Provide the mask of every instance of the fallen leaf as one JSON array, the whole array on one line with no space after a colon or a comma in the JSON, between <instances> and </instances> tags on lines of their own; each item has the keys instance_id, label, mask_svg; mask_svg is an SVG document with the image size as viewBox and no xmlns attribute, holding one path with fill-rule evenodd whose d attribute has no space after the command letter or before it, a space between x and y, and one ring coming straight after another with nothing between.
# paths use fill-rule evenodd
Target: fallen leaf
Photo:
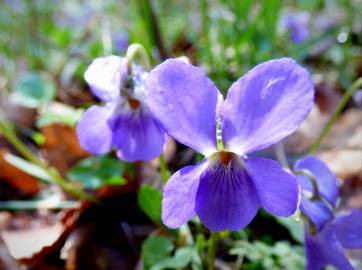
<instances>
[{"instance_id":1,"label":"fallen leaf","mask_svg":"<svg viewBox=\"0 0 362 270\"><path fill-rule=\"evenodd\" d=\"M9 149L4 148L0 148L0 181L5 181L11 186L18 190L22 193L27 197L31 197L35 195L40 191L41 185L39 181L35 178L29 175L12 165L7 162L4 158L5 155L10 153Z\"/></svg>"}]
</instances>

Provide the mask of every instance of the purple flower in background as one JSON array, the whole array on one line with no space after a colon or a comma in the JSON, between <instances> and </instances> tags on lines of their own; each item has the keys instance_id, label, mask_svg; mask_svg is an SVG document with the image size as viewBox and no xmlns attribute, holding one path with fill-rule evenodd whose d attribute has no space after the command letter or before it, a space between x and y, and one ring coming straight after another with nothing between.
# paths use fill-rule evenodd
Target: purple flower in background
<instances>
[{"instance_id":1,"label":"purple flower in background","mask_svg":"<svg viewBox=\"0 0 362 270\"><path fill-rule=\"evenodd\" d=\"M163 191L162 216L164 224L171 228L177 228L197 214L205 225L212 230L239 229L249 224L261 206L271 214L286 216L293 214L297 208L298 190L297 182L294 176L284 171L277 162L269 159L253 157L246 157L246 154L265 148L281 140L296 130L312 108L314 91L308 72L291 59L285 58L266 62L257 66L233 84L229 90L226 100L222 101L221 95L216 87L201 69L177 60L167 60L151 71L146 81L146 96L152 112L172 137L206 156L198 165L185 167L174 174L169 180ZM220 119L222 138L225 149L217 150L217 119Z\"/></svg>"},{"instance_id":2,"label":"purple flower in background","mask_svg":"<svg viewBox=\"0 0 362 270\"><path fill-rule=\"evenodd\" d=\"M300 207L302 212L313 224L314 228L311 228L310 224L305 224L305 248L307 260L307 270L319 270L328 265L331 265L341 270L345 270L354 269L345 254L345 249L351 249L362 248L362 211L353 208L349 213L334 216L332 212L336 205L338 194L337 180L335 176L324 163L315 157L311 156L307 156L295 164L294 169L298 171L302 170L306 172L315 179L319 192L320 198L311 198L311 194L315 192L311 181L307 176L300 174L296 176L302 188L302 199Z\"/></svg>"},{"instance_id":3,"label":"purple flower in background","mask_svg":"<svg viewBox=\"0 0 362 270\"><path fill-rule=\"evenodd\" d=\"M117 156L122 159L129 161L144 160L150 160L160 155L163 149L165 138L165 134L163 130L155 120L144 100L144 81L147 75L140 66L133 66L133 76L129 76L127 72L127 59L116 56L109 56L95 59L87 69L84 75L85 79L93 93L101 100L105 102L104 106L100 106L94 105L87 110L78 124L77 129L77 133L79 141L82 147L94 154L104 154L111 151L112 147L117 148Z\"/></svg>"},{"instance_id":4,"label":"purple flower in background","mask_svg":"<svg viewBox=\"0 0 362 270\"><path fill-rule=\"evenodd\" d=\"M309 27L308 22L309 24L310 14L307 12L297 12L293 13L291 12L287 12L282 18L282 23L289 33L289 36L291 40L295 43L300 43L305 41L309 36Z\"/></svg>"},{"instance_id":5,"label":"purple flower in background","mask_svg":"<svg viewBox=\"0 0 362 270\"><path fill-rule=\"evenodd\" d=\"M127 32L120 32L122 33L118 33L113 36L113 40L114 46L117 52L122 53L126 52L129 45L129 36Z\"/></svg>"}]
</instances>

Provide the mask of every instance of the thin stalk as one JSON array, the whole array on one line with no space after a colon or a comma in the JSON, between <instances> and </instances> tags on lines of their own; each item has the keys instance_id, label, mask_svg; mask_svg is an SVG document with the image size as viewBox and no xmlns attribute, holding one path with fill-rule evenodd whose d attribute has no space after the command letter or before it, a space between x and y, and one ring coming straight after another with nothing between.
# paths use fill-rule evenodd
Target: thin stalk
<instances>
[{"instance_id":1,"label":"thin stalk","mask_svg":"<svg viewBox=\"0 0 362 270\"><path fill-rule=\"evenodd\" d=\"M280 163L284 169L286 169L290 171L290 168L287 159L283 142L278 142L274 147L274 151L277 158Z\"/></svg>"},{"instance_id":2,"label":"thin stalk","mask_svg":"<svg viewBox=\"0 0 362 270\"><path fill-rule=\"evenodd\" d=\"M159 157L159 161L160 167L163 183L166 183L170 177L170 175L169 171L167 167L167 163L166 162L163 154L162 153Z\"/></svg>"},{"instance_id":3,"label":"thin stalk","mask_svg":"<svg viewBox=\"0 0 362 270\"><path fill-rule=\"evenodd\" d=\"M214 270L215 268L215 264L216 254L218 242L218 233L216 232L211 232L211 234L209 240L209 245L207 253L207 258L208 270Z\"/></svg>"},{"instance_id":4,"label":"thin stalk","mask_svg":"<svg viewBox=\"0 0 362 270\"><path fill-rule=\"evenodd\" d=\"M78 203L77 201L66 201L54 202L43 200L45 201L22 201L13 200L9 201L0 201L0 210L28 210L49 209L72 209L77 207Z\"/></svg>"},{"instance_id":5,"label":"thin stalk","mask_svg":"<svg viewBox=\"0 0 362 270\"><path fill-rule=\"evenodd\" d=\"M127 66L128 74L132 75L132 65L136 58L138 57L138 58L141 62L141 63L146 70L150 70L151 66L147 51L146 50L142 45L137 43L133 43L128 47L126 55L127 61Z\"/></svg>"},{"instance_id":6,"label":"thin stalk","mask_svg":"<svg viewBox=\"0 0 362 270\"><path fill-rule=\"evenodd\" d=\"M98 203L98 199L91 195L83 191L78 189L64 179L56 169L52 167L48 167L46 163L35 155L17 136L13 128L10 124L6 122L2 119L0 119L0 130L2 135L15 147L18 152L28 160L41 168L48 173L51 177L54 183L61 187L65 191L69 193L69 194L78 198Z\"/></svg>"},{"instance_id":7,"label":"thin stalk","mask_svg":"<svg viewBox=\"0 0 362 270\"><path fill-rule=\"evenodd\" d=\"M316 140L312 145L309 150L310 153L316 153L319 148L323 140L326 136L334 124L337 120L340 114L346 105L349 100L352 96L358 89L362 87L362 77L360 77L360 78L356 80L346 92L336 107L335 111L333 113L321 132Z\"/></svg>"}]
</instances>

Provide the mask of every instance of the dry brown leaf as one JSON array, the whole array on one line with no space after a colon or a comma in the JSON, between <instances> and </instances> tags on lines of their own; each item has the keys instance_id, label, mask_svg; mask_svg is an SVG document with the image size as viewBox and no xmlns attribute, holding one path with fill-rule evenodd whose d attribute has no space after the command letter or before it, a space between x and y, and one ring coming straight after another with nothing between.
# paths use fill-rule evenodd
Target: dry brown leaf
<instances>
[{"instance_id":1,"label":"dry brown leaf","mask_svg":"<svg viewBox=\"0 0 362 270\"><path fill-rule=\"evenodd\" d=\"M26 196L32 197L37 194L40 190L41 186L40 182L36 179L10 164L4 159L4 155L10 153L8 149L4 148L0 148L0 181L5 181L11 186L20 191Z\"/></svg>"},{"instance_id":2,"label":"dry brown leaf","mask_svg":"<svg viewBox=\"0 0 362 270\"><path fill-rule=\"evenodd\" d=\"M63 174L78 161L90 155L85 151L79 144L76 134L75 129L70 127L58 124L53 124L42 128L41 131L45 137L45 143L42 147L42 152L45 158L50 164L58 169Z\"/></svg>"}]
</instances>

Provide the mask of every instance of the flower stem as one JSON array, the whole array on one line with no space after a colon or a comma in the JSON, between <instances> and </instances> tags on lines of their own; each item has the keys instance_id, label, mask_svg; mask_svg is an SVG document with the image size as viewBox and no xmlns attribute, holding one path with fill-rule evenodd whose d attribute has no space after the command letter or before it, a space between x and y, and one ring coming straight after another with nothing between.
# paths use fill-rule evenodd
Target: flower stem
<instances>
[{"instance_id":1,"label":"flower stem","mask_svg":"<svg viewBox=\"0 0 362 270\"><path fill-rule=\"evenodd\" d=\"M132 64L134 61L137 56L145 69L148 70L152 67L151 66L147 51L146 50L142 45L137 43L133 43L128 47L126 55L127 61L127 66L128 74L132 74Z\"/></svg>"},{"instance_id":2,"label":"flower stem","mask_svg":"<svg viewBox=\"0 0 362 270\"><path fill-rule=\"evenodd\" d=\"M54 184L56 184L71 195L72 195L78 198L98 203L98 199L91 195L83 191L78 189L64 179L56 169L52 167L48 167L46 163L35 155L17 136L11 124L6 122L4 119L0 119L0 130L2 135L15 147L18 152L28 160L36 165L48 173L53 181Z\"/></svg>"},{"instance_id":3,"label":"flower stem","mask_svg":"<svg viewBox=\"0 0 362 270\"><path fill-rule=\"evenodd\" d=\"M170 174L167 167L167 163L166 162L163 154L162 153L159 157L160 168L162 177L163 183L166 183L168 180L170 176Z\"/></svg>"},{"instance_id":4,"label":"flower stem","mask_svg":"<svg viewBox=\"0 0 362 270\"><path fill-rule=\"evenodd\" d=\"M335 110L326 124L316 140L312 145L309 150L310 153L316 153L319 148L323 140L326 136L334 124L337 120L344 107L345 107L348 101L355 92L361 87L362 87L362 77L361 77L357 79L345 93L340 101L337 106Z\"/></svg>"},{"instance_id":5,"label":"flower stem","mask_svg":"<svg viewBox=\"0 0 362 270\"><path fill-rule=\"evenodd\" d=\"M274 147L274 151L278 161L279 161L283 168L289 170L290 172L290 169L284 147L283 142L278 142Z\"/></svg>"},{"instance_id":6,"label":"flower stem","mask_svg":"<svg viewBox=\"0 0 362 270\"><path fill-rule=\"evenodd\" d=\"M216 232L211 232L209 240L208 247L207 256L208 270L214 270L215 268L215 261L217 248L218 240L218 233Z\"/></svg>"}]
</instances>

